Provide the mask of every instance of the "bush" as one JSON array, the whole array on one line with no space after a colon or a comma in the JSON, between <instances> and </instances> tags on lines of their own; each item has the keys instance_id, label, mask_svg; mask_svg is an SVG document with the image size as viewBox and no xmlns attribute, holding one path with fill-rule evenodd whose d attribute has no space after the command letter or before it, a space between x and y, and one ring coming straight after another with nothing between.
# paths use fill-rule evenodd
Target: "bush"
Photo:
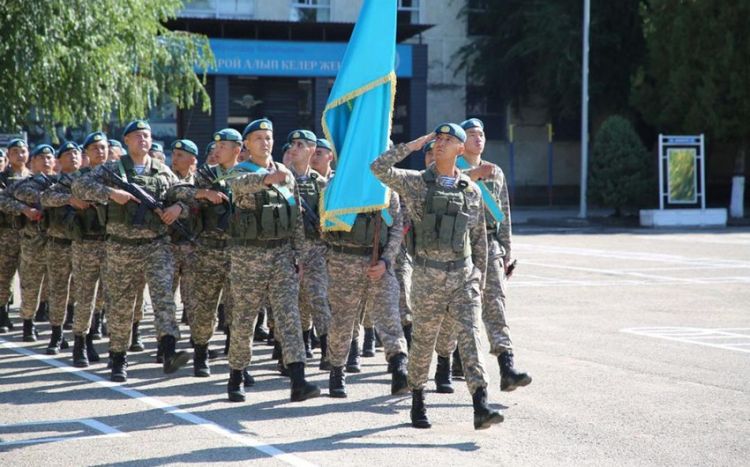
<instances>
[{"instance_id":1,"label":"bush","mask_svg":"<svg viewBox=\"0 0 750 467\"><path fill-rule=\"evenodd\" d=\"M645 148L630 122L624 117L613 115L604 121L596 135L590 163L589 184L590 200L604 207L615 208L615 215L619 216L624 208L639 208L649 199L651 192L657 189L652 172L651 156Z\"/></svg>"}]
</instances>

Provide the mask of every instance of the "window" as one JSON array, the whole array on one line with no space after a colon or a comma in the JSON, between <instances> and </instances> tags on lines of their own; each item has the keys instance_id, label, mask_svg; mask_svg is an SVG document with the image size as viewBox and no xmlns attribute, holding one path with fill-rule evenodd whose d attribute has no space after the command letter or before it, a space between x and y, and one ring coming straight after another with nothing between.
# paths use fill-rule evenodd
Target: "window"
<instances>
[{"instance_id":1,"label":"window","mask_svg":"<svg viewBox=\"0 0 750 467\"><path fill-rule=\"evenodd\" d=\"M254 18L254 6L255 0L190 0L185 2L185 7L179 16L183 17L214 18Z\"/></svg>"},{"instance_id":2,"label":"window","mask_svg":"<svg viewBox=\"0 0 750 467\"><path fill-rule=\"evenodd\" d=\"M292 6L290 14L290 21L307 22L326 22L330 21L330 0L292 0Z\"/></svg>"},{"instance_id":3,"label":"window","mask_svg":"<svg viewBox=\"0 0 750 467\"><path fill-rule=\"evenodd\" d=\"M504 103L490 95L483 85L467 85L466 90L466 114L467 118L480 118L485 124L485 134L488 139L495 139L504 140L506 137L506 131L505 124L506 116Z\"/></svg>"},{"instance_id":4,"label":"window","mask_svg":"<svg viewBox=\"0 0 750 467\"><path fill-rule=\"evenodd\" d=\"M397 22L400 24L418 24L420 21L420 0L398 0Z\"/></svg>"},{"instance_id":5,"label":"window","mask_svg":"<svg viewBox=\"0 0 750 467\"><path fill-rule=\"evenodd\" d=\"M487 17L486 13L488 6L488 0L468 0L466 10L467 31L468 35L488 35L492 33L493 26Z\"/></svg>"}]
</instances>

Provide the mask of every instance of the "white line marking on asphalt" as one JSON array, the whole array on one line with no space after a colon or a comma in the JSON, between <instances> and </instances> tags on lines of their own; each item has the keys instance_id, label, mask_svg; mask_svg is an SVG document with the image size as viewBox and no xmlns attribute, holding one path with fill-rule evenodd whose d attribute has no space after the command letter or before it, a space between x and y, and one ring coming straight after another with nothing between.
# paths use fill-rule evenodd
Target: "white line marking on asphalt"
<instances>
[{"instance_id":1,"label":"white line marking on asphalt","mask_svg":"<svg viewBox=\"0 0 750 467\"><path fill-rule=\"evenodd\" d=\"M112 427L94 419L71 419L69 420L54 420L30 422L11 424L0 424L0 430L11 428L33 426L42 426L68 424L83 424L103 434L98 435L76 436L77 435L38 438L10 441L0 441L0 447L11 445L34 444L73 440L118 437L126 437L128 435Z\"/></svg>"},{"instance_id":2,"label":"white line marking on asphalt","mask_svg":"<svg viewBox=\"0 0 750 467\"><path fill-rule=\"evenodd\" d=\"M746 334L726 332L722 329L684 327L642 327L640 328L627 328L619 330L622 332L641 336L664 339L679 342L741 352L746 353L750 353L750 348L745 349L737 346L750 345L750 331ZM700 340L714 338L718 335L746 339L748 343L728 343L722 344Z\"/></svg>"},{"instance_id":3,"label":"white line marking on asphalt","mask_svg":"<svg viewBox=\"0 0 750 467\"><path fill-rule=\"evenodd\" d=\"M30 357L75 375L130 398L135 399L153 407L175 416L183 420L230 439L238 443L252 448L284 463L295 466L311 466L315 465L301 458L283 451L273 446L247 435L238 433L209 420L167 403L157 398L149 396L141 392L107 380L99 376L71 366L49 356L38 354L0 338L0 345L13 351Z\"/></svg>"}]
</instances>

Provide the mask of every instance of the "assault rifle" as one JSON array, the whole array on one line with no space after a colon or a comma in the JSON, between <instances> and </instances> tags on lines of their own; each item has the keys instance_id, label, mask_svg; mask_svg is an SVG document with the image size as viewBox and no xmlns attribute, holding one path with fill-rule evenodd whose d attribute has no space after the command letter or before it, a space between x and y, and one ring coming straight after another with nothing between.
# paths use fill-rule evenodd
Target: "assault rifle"
<instances>
[{"instance_id":1,"label":"assault rifle","mask_svg":"<svg viewBox=\"0 0 750 467\"><path fill-rule=\"evenodd\" d=\"M197 169L197 173L199 174L211 182L211 189L221 192L229 196L228 190L223 186L221 184L218 175L209 166L204 164ZM229 223L232 212L232 204L231 199L228 201L224 201L225 211L218 220L217 228L223 232L229 229Z\"/></svg>"},{"instance_id":2,"label":"assault rifle","mask_svg":"<svg viewBox=\"0 0 750 467\"><path fill-rule=\"evenodd\" d=\"M300 202L302 208L303 220L305 226L305 230L308 230L320 233L320 219L318 215L315 211L309 204L302 195L299 196Z\"/></svg>"}]
</instances>

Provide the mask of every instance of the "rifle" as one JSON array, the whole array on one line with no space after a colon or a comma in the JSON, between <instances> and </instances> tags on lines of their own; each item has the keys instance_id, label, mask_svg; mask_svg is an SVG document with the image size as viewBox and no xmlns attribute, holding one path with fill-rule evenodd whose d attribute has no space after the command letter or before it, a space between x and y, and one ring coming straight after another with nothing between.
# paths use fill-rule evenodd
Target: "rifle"
<instances>
[{"instance_id":1,"label":"rifle","mask_svg":"<svg viewBox=\"0 0 750 467\"><path fill-rule=\"evenodd\" d=\"M517 264L517 260L515 259L507 266L505 276L506 274L506 279L510 279L511 278L513 274Z\"/></svg>"},{"instance_id":2,"label":"rifle","mask_svg":"<svg viewBox=\"0 0 750 467\"><path fill-rule=\"evenodd\" d=\"M101 165L102 169L109 174L113 182L116 187L125 191L139 200L140 202L139 208L133 220L133 225L144 225L145 208L159 214L165 209L163 204L141 187L137 185L122 179L118 174L105 165ZM181 235L192 244L196 244L195 240L188 229L178 219L170 225Z\"/></svg>"},{"instance_id":3,"label":"rifle","mask_svg":"<svg viewBox=\"0 0 750 467\"><path fill-rule=\"evenodd\" d=\"M211 187L213 190L222 192L230 197L230 194L225 187L221 185L218 175L207 165L202 165L197 169L197 173L211 182ZM222 203L226 207L224 214L219 218L217 228L223 232L228 230L232 211L232 204L231 199Z\"/></svg>"},{"instance_id":4,"label":"rifle","mask_svg":"<svg viewBox=\"0 0 750 467\"><path fill-rule=\"evenodd\" d=\"M304 197L300 195L300 202L302 209L303 219L305 226L305 230L308 230L320 233L320 219L318 215L312 207L307 202Z\"/></svg>"}]
</instances>

